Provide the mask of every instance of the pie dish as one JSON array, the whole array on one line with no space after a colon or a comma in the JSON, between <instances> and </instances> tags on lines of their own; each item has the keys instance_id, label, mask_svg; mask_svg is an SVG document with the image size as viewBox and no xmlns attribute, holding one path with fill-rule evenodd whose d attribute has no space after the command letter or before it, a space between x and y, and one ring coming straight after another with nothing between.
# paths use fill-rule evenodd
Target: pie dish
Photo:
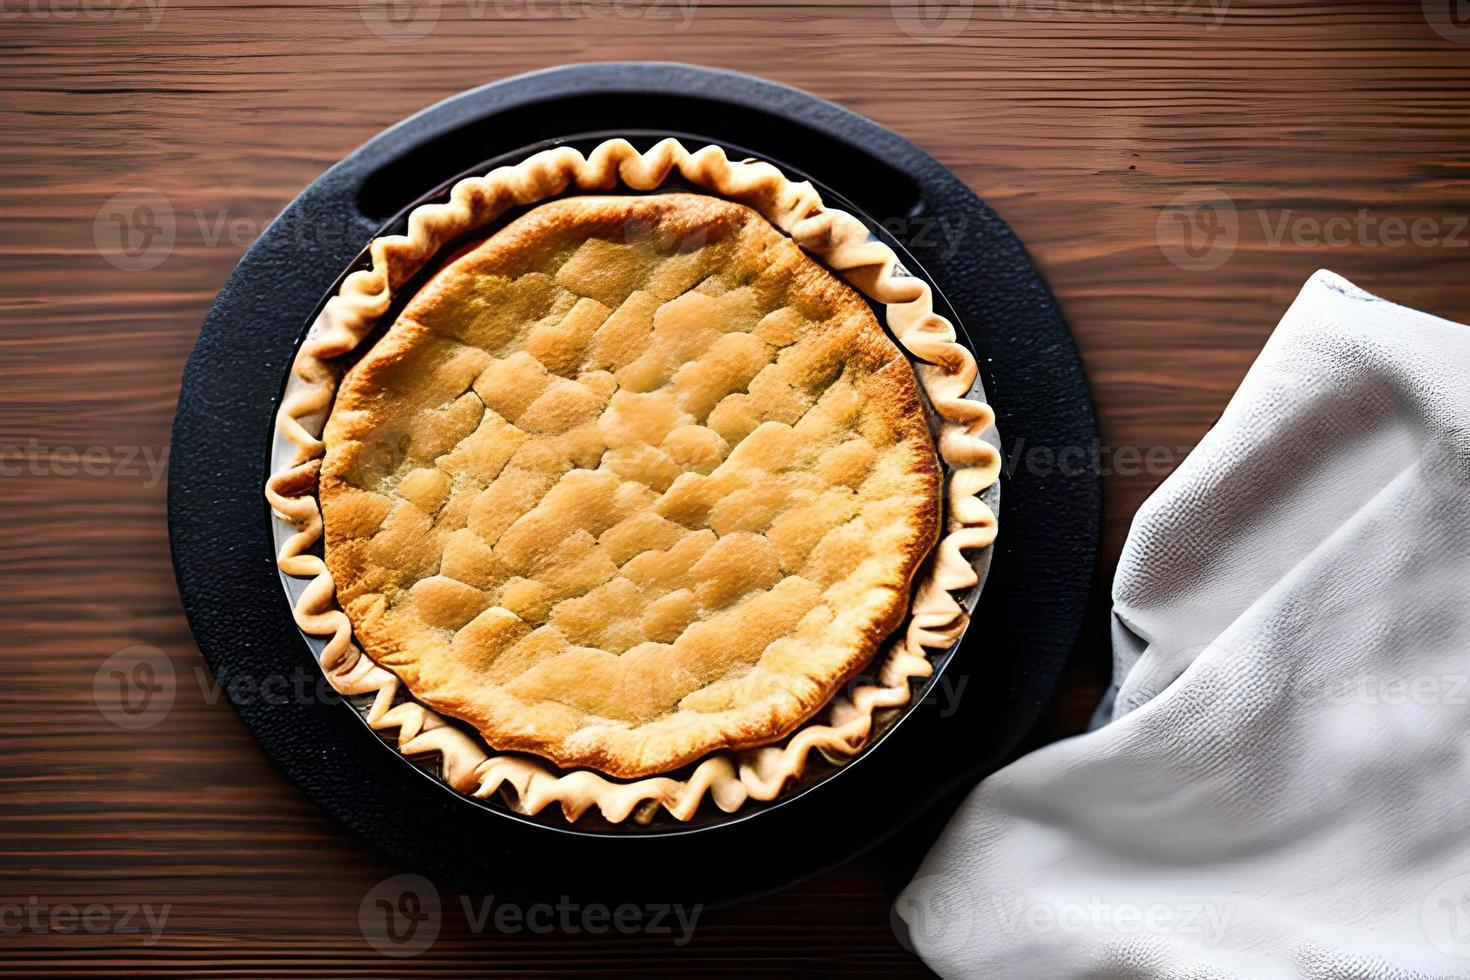
<instances>
[{"instance_id":1,"label":"pie dish","mask_svg":"<svg viewBox=\"0 0 1470 980\"><path fill-rule=\"evenodd\" d=\"M587 155L562 147L455 185L447 202L416 208L403 235L376 239L368 268L349 275L303 343L277 424L300 451L266 488L275 513L298 529L281 550L282 572L313 579L294 609L303 631L328 638L321 665L343 694L373 694L370 723L396 733L404 754L438 753L450 785L534 813L556 801L571 821L594 805L608 821L690 818L707 796L723 811L775 797L802 772L812 749L839 764L866 745L877 713L908 701L910 681L932 671L926 652L950 646L967 622L951 593L976 583L968 554L993 542L996 519L979 495L998 478L999 454L982 436L993 420L985 403L967 398L977 367L932 305L927 285L898 271L892 251L767 163L732 163L714 146L692 153L670 139L643 153L615 139ZM516 220L486 232L509 209L530 207ZM868 301L880 305L897 344L886 336ZM395 301L402 309L377 337Z\"/></svg>"}]
</instances>

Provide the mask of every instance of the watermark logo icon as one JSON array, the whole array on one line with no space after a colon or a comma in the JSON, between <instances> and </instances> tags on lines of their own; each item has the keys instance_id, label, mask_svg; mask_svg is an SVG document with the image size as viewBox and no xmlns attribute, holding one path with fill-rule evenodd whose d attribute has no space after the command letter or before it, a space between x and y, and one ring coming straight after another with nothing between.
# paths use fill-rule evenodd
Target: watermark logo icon
<instances>
[{"instance_id":1,"label":"watermark logo icon","mask_svg":"<svg viewBox=\"0 0 1470 980\"><path fill-rule=\"evenodd\" d=\"M892 18L900 30L909 37L920 42L933 43L949 41L961 35L972 19L973 13L973 0L955 0L951 3L938 0L890 0L890 10Z\"/></svg>"},{"instance_id":2,"label":"watermark logo icon","mask_svg":"<svg viewBox=\"0 0 1470 980\"><path fill-rule=\"evenodd\" d=\"M96 213L93 223L93 241L100 255L111 265L125 271L144 271L155 268L164 262L171 253L175 243L176 230L174 210L168 198L152 189L134 189L112 196Z\"/></svg>"},{"instance_id":3,"label":"watermark logo icon","mask_svg":"<svg viewBox=\"0 0 1470 980\"><path fill-rule=\"evenodd\" d=\"M1444 39L1457 43L1470 43L1470 0L1422 0L1423 16L1433 31Z\"/></svg>"},{"instance_id":4,"label":"watermark logo icon","mask_svg":"<svg viewBox=\"0 0 1470 980\"><path fill-rule=\"evenodd\" d=\"M891 911L891 924L895 935L903 946L914 953L926 947L948 946L961 941L975 926L976 899L964 882L956 876L945 874L930 874L916 877L899 896Z\"/></svg>"},{"instance_id":5,"label":"watermark logo icon","mask_svg":"<svg viewBox=\"0 0 1470 980\"><path fill-rule=\"evenodd\" d=\"M1188 271L1208 271L1218 268L1231 258L1239 241L1239 218L1233 202L1227 193L1217 187L1185 192L1170 200L1161 211L1156 223L1156 239L1162 253L1173 265Z\"/></svg>"},{"instance_id":6,"label":"watermark logo icon","mask_svg":"<svg viewBox=\"0 0 1470 980\"><path fill-rule=\"evenodd\" d=\"M1470 959L1470 874L1460 874L1443 881L1430 892L1422 905L1422 923L1426 937L1434 948L1447 956Z\"/></svg>"},{"instance_id":7,"label":"watermark logo icon","mask_svg":"<svg viewBox=\"0 0 1470 980\"><path fill-rule=\"evenodd\" d=\"M120 650L105 659L94 674L93 687L94 702L103 716L120 728L138 730L151 727L167 717L175 698L175 678L172 664L167 655L155 647L139 645Z\"/></svg>"},{"instance_id":8,"label":"watermark logo icon","mask_svg":"<svg viewBox=\"0 0 1470 980\"><path fill-rule=\"evenodd\" d=\"M442 4L440 0L359 0L359 15L365 26L376 36L388 41L409 41L423 38L432 32L439 21Z\"/></svg>"},{"instance_id":9,"label":"watermark logo icon","mask_svg":"<svg viewBox=\"0 0 1470 980\"><path fill-rule=\"evenodd\" d=\"M403 958L419 955L431 946L438 935L443 917L437 888L426 878L411 873L387 878L369 890L360 903L358 920L361 933L369 945L385 956Z\"/></svg>"}]
</instances>

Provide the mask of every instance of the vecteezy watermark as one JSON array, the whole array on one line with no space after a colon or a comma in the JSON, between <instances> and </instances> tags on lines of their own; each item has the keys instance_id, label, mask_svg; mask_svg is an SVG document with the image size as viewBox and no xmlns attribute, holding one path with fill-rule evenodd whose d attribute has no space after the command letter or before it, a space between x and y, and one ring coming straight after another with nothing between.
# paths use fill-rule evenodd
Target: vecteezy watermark
<instances>
[{"instance_id":1,"label":"vecteezy watermark","mask_svg":"<svg viewBox=\"0 0 1470 980\"><path fill-rule=\"evenodd\" d=\"M93 220L93 241L100 255L111 265L125 271L145 271L161 265L173 251L176 232L173 207L165 196L151 189L133 189L113 196L100 207Z\"/></svg>"},{"instance_id":2,"label":"vecteezy watermark","mask_svg":"<svg viewBox=\"0 0 1470 980\"><path fill-rule=\"evenodd\" d=\"M1236 909L1232 903L1190 901L1120 902L1093 895L1083 902L1028 901L1025 897L992 896L992 907L1001 930L1006 933L1059 934L1081 935L1103 932L1126 936L1145 934L1191 936L1207 946L1221 943Z\"/></svg>"},{"instance_id":3,"label":"vecteezy watermark","mask_svg":"<svg viewBox=\"0 0 1470 980\"><path fill-rule=\"evenodd\" d=\"M160 450L150 446L71 446L43 445L34 437L21 444L0 444L0 478L30 476L107 478L112 477L140 480L145 488L152 489L162 482L166 474L168 462L167 446Z\"/></svg>"},{"instance_id":4,"label":"vecteezy watermark","mask_svg":"<svg viewBox=\"0 0 1470 980\"><path fill-rule=\"evenodd\" d=\"M111 722L121 728L135 730L152 727L167 717L173 705L175 694L175 674L171 661L163 651L151 646L137 645L120 650L103 661L93 676L93 699L99 711Z\"/></svg>"},{"instance_id":5,"label":"vecteezy watermark","mask_svg":"<svg viewBox=\"0 0 1470 980\"><path fill-rule=\"evenodd\" d=\"M359 0L359 15L364 24L373 34L385 40L398 42L414 40L425 37L433 31L439 20L442 4L440 0Z\"/></svg>"},{"instance_id":6,"label":"vecteezy watermark","mask_svg":"<svg viewBox=\"0 0 1470 980\"><path fill-rule=\"evenodd\" d=\"M594 935L613 933L665 937L677 947L689 944L703 909L702 905L624 903L616 905L576 902L565 896L552 901L524 903L504 900L491 895L476 898L461 893L458 903L467 930L472 933ZM367 944L384 955L399 959L419 955L429 948L438 936L444 919L444 909L438 889L426 877L406 873L383 880L370 889L359 904L359 928Z\"/></svg>"},{"instance_id":7,"label":"vecteezy watermark","mask_svg":"<svg viewBox=\"0 0 1470 980\"><path fill-rule=\"evenodd\" d=\"M929 214L881 219L877 221L878 226L895 239L908 248L932 252L948 258L955 256L965 242L968 220L967 215L930 215Z\"/></svg>"},{"instance_id":8,"label":"vecteezy watermark","mask_svg":"<svg viewBox=\"0 0 1470 980\"><path fill-rule=\"evenodd\" d=\"M153 905L148 903L90 903L83 905L67 902L43 902L36 896L29 896L25 903L8 902L0 903L0 936L61 934L122 935L147 934L144 945L153 947L161 938L172 904Z\"/></svg>"},{"instance_id":9,"label":"vecteezy watermark","mask_svg":"<svg viewBox=\"0 0 1470 980\"><path fill-rule=\"evenodd\" d=\"M1367 672L1344 676L1319 676L1295 679L1290 686L1293 699L1300 703L1316 703L1339 706L1352 705L1400 707L1463 706L1470 705L1470 674L1456 673L1428 673L1411 675Z\"/></svg>"},{"instance_id":10,"label":"vecteezy watermark","mask_svg":"<svg viewBox=\"0 0 1470 980\"><path fill-rule=\"evenodd\" d=\"M901 945L913 952L920 952L926 947L951 946L964 941L976 927L977 901L967 883L960 877L950 874L923 874L916 877L897 898L890 912L891 926Z\"/></svg>"},{"instance_id":11,"label":"vecteezy watermark","mask_svg":"<svg viewBox=\"0 0 1470 980\"><path fill-rule=\"evenodd\" d=\"M1188 271L1209 271L1220 267L1233 255L1239 239L1239 219L1230 196L1218 187L1184 192L1171 199L1159 214L1156 223L1156 240L1161 251L1172 264Z\"/></svg>"},{"instance_id":12,"label":"vecteezy watermark","mask_svg":"<svg viewBox=\"0 0 1470 980\"><path fill-rule=\"evenodd\" d=\"M1182 193L1163 206L1156 223L1156 239L1162 253L1173 264L1188 271L1210 271L1223 265L1234 255L1244 231L1259 232L1259 240L1269 248L1290 247L1314 249L1355 247L1387 249L1424 248L1470 249L1470 214L1441 216L1386 214L1364 207L1337 214L1305 214L1289 208L1275 210L1256 207L1245 212L1254 219L1243 221L1240 210L1222 189L1208 188Z\"/></svg>"},{"instance_id":13,"label":"vecteezy watermark","mask_svg":"<svg viewBox=\"0 0 1470 980\"><path fill-rule=\"evenodd\" d=\"M1433 31L1444 39L1457 43L1470 43L1470 0L1422 0L1422 7L1424 18Z\"/></svg>"},{"instance_id":14,"label":"vecteezy watermark","mask_svg":"<svg viewBox=\"0 0 1470 980\"><path fill-rule=\"evenodd\" d=\"M398 958L412 957L428 949L437 937L441 925L442 911L438 892L432 882L420 875L404 874L385 879L369 890L360 903L358 917L360 932L369 945L383 955Z\"/></svg>"},{"instance_id":15,"label":"vecteezy watermark","mask_svg":"<svg viewBox=\"0 0 1470 980\"><path fill-rule=\"evenodd\" d=\"M1210 31L1218 29L1225 20L1231 0L997 0L999 10L1006 19L1024 15L1027 19L1114 22L1159 21L1167 19L1197 19Z\"/></svg>"},{"instance_id":16,"label":"vecteezy watermark","mask_svg":"<svg viewBox=\"0 0 1470 980\"><path fill-rule=\"evenodd\" d=\"M1470 873L1462 873L1446 879L1433 888L1426 897L1421 908L1421 920L1425 936L1435 949L1447 956L1470 959Z\"/></svg>"},{"instance_id":17,"label":"vecteezy watermark","mask_svg":"<svg viewBox=\"0 0 1470 980\"><path fill-rule=\"evenodd\" d=\"M1256 212L1265 241L1273 247L1288 243L1301 247L1346 247L1355 245L1367 247L1401 248L1408 246L1423 248L1470 248L1470 216L1447 216L1442 218L1425 216L1411 218L1397 215L1379 215L1366 208L1359 208L1351 215L1333 215L1325 217L1299 214L1288 208L1274 213L1262 210Z\"/></svg>"},{"instance_id":18,"label":"vecteezy watermark","mask_svg":"<svg viewBox=\"0 0 1470 980\"><path fill-rule=\"evenodd\" d=\"M1226 18L1231 0L997 0L990 8L1004 20L1061 21L1113 23L1174 19L1197 19L1209 32L1218 29ZM946 2L939 0L890 0L891 17L904 34L922 42L946 42L960 37L973 19L974 0Z\"/></svg>"},{"instance_id":19,"label":"vecteezy watermark","mask_svg":"<svg viewBox=\"0 0 1470 980\"><path fill-rule=\"evenodd\" d=\"M69 20L78 18L143 21L143 28L150 31L157 27L166 10L167 0L0 0L0 20L10 20L23 18Z\"/></svg>"},{"instance_id":20,"label":"vecteezy watermark","mask_svg":"<svg viewBox=\"0 0 1470 980\"><path fill-rule=\"evenodd\" d=\"M477 934L489 931L510 934L527 933L531 934L596 935L613 933L667 938L674 946L682 947L690 942L703 909L702 905L687 906L675 903L629 904L576 903L565 895L552 902L515 903L486 896L476 901L463 894L459 900L469 929Z\"/></svg>"},{"instance_id":21,"label":"vecteezy watermark","mask_svg":"<svg viewBox=\"0 0 1470 980\"><path fill-rule=\"evenodd\" d=\"M102 715L120 727L135 730L155 726L164 720L190 685L180 677L165 653L154 647L139 644L121 650L105 659L93 675L94 701ZM288 670L260 675L235 672L222 679L211 674L202 664L192 667L193 684L202 703L214 706L225 696L236 705L309 705L335 703L340 697L320 669L303 663Z\"/></svg>"},{"instance_id":22,"label":"vecteezy watermark","mask_svg":"<svg viewBox=\"0 0 1470 980\"><path fill-rule=\"evenodd\" d=\"M594 20L614 18L626 20L644 20L667 23L676 33L687 30L696 15L699 0L454 0L462 5L469 18L476 20ZM376 36L392 42L412 41L426 37L438 26L445 4L442 0L359 0L359 14L365 26Z\"/></svg>"},{"instance_id":23,"label":"vecteezy watermark","mask_svg":"<svg viewBox=\"0 0 1470 980\"><path fill-rule=\"evenodd\" d=\"M973 17L974 0L955 0L951 3L938 0L890 0L890 13L893 20L902 33L915 40L925 43L935 43L953 40L961 35Z\"/></svg>"},{"instance_id":24,"label":"vecteezy watermark","mask_svg":"<svg viewBox=\"0 0 1470 980\"><path fill-rule=\"evenodd\" d=\"M112 196L98 209L93 222L93 238L98 254L111 265L125 271L145 271L158 267L182 246L242 249L254 242L270 223L270 216L242 213L230 208L203 208L177 209L167 196L153 189L138 188ZM283 231L299 244L334 246L359 239L362 233L348 218L330 221L296 223Z\"/></svg>"},{"instance_id":25,"label":"vecteezy watermark","mask_svg":"<svg viewBox=\"0 0 1470 980\"><path fill-rule=\"evenodd\" d=\"M959 709L961 701L968 686L970 678L968 674L944 673L916 703L923 705L937 705L939 718L948 718L954 715Z\"/></svg>"},{"instance_id":26,"label":"vecteezy watermark","mask_svg":"<svg viewBox=\"0 0 1470 980\"><path fill-rule=\"evenodd\" d=\"M1045 477L1072 477L1087 475L1127 477L1141 475L1163 477L1171 473L1194 447L1189 445L1113 446L1096 441L1086 445L1078 444L1060 446L1029 444L1023 435L1009 445L1002 466L1002 478L1010 478L1019 470L1031 475Z\"/></svg>"},{"instance_id":27,"label":"vecteezy watermark","mask_svg":"<svg viewBox=\"0 0 1470 980\"><path fill-rule=\"evenodd\" d=\"M194 678L204 704L215 705L223 695L237 706L260 704L280 706L287 705L315 705L335 702L339 697L321 670L315 667L297 666L289 671L259 675L235 673L223 680L213 675L202 666L196 665L193 669Z\"/></svg>"}]
</instances>

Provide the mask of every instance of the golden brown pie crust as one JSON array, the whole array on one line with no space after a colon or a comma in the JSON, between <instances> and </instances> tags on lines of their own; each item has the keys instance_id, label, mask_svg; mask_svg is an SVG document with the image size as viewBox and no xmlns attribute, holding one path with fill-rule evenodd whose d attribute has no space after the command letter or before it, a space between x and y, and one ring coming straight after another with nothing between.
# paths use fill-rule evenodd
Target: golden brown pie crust
<instances>
[{"instance_id":1,"label":"golden brown pie crust","mask_svg":"<svg viewBox=\"0 0 1470 980\"><path fill-rule=\"evenodd\" d=\"M951 646L968 621L952 592L973 587L978 579L968 557L994 542L996 518L980 495L999 477L999 454L990 442L993 417L984 402L970 397L977 366L947 321L933 313L928 286L897 269L895 256L851 216L824 207L810 185L790 182L768 163L730 161L714 146L691 152L672 139L643 152L616 138L600 145L586 157L567 147L538 153L520 164L459 182L445 203L424 205L411 213L406 234L373 240L369 267L350 275L314 325L297 358L278 417L279 433L298 448L294 458L284 459L266 487L276 515L297 529L279 549L282 573L310 580L293 607L302 631L327 638L321 665L334 687L345 695L373 695L367 719L379 731L395 731L404 755L439 755L446 783L479 796L501 794L512 807L530 814L557 803L570 821L595 806L608 821L650 820L659 808L680 821L691 819L705 797L730 813L750 799L771 800L802 774L812 751L839 765L863 749L880 715L909 701L911 680L933 672L924 651ZM412 700L402 700L400 680L354 647L350 620L337 604L331 572L313 550L323 531L314 493L324 446L317 436L337 389L337 361L368 337L401 288L443 247L516 205L544 200L569 189L606 192L621 185L641 193L659 188L670 176L751 207L870 299L883 305L888 326L910 358L936 416L939 454L950 469L946 485L947 518L943 536L922 569L905 628L874 663L871 676L834 697L821 713L778 744L706 756L688 777L655 776L619 782L585 769L562 773L528 756L486 753L483 745Z\"/></svg>"},{"instance_id":2,"label":"golden brown pie crust","mask_svg":"<svg viewBox=\"0 0 1470 980\"><path fill-rule=\"evenodd\" d=\"M940 469L912 369L863 299L748 207L704 194L570 197L536 207L437 273L343 381L325 429L320 491L327 565L365 653L400 676L419 701L474 725L493 748L533 752L563 767L589 766L622 778L666 772L716 749L769 743L807 719L869 661L905 617L913 574L934 545L939 525Z\"/></svg>"}]
</instances>

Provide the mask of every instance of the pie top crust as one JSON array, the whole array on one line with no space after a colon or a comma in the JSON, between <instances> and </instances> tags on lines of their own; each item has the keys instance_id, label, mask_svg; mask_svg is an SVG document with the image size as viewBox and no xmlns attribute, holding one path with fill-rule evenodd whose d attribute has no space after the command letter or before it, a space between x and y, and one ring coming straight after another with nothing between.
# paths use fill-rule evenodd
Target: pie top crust
<instances>
[{"instance_id":1,"label":"pie top crust","mask_svg":"<svg viewBox=\"0 0 1470 980\"><path fill-rule=\"evenodd\" d=\"M327 564L361 645L427 705L475 725L489 744L627 778L668 771L715 749L770 743L809 718L864 666L905 617L913 575L937 540L941 473L913 371L863 299L748 207L704 194L569 197L539 206L449 263L415 294L388 331L344 378L325 430L320 492Z\"/></svg>"},{"instance_id":2,"label":"pie top crust","mask_svg":"<svg viewBox=\"0 0 1470 980\"><path fill-rule=\"evenodd\" d=\"M518 813L535 814L555 805L570 822L594 809L609 822L650 822L662 813L682 822L693 818L706 800L730 814L752 800L773 801L801 776L816 755L840 766L869 744L883 718L911 700L911 682L933 673L927 652L947 649L962 635L969 617L956 595L977 585L976 565L996 538L997 521L988 501L1001 471L990 407L973 395L978 367L948 321L934 311L928 284L903 272L892 249L872 239L862 221L824 204L810 184L792 181L767 162L729 160L718 146L691 150L669 138L642 152L623 139L608 139L585 155L570 147L557 147L455 184L444 199L413 208L403 232L373 239L365 266L349 274L315 321L299 350L277 415L278 446L287 446L266 483L266 496L276 517L292 529L277 550L280 572L303 583L291 607L302 633L321 639L320 664L333 689L356 701L370 727L395 741L404 756L436 759L444 783L478 797L497 796ZM689 773L618 780L591 769L560 770L536 756L495 751L405 693L399 677L364 655L338 599L332 573L318 552L324 529L318 494L324 445L320 437L337 392L343 359L368 343L396 300L436 256L515 207L540 203L567 192L657 191L672 178L752 208L820 263L884 310L885 324L909 359L933 412L933 431L945 469L943 534L919 572L905 624L865 671L796 731L768 745L708 754Z\"/></svg>"}]
</instances>

